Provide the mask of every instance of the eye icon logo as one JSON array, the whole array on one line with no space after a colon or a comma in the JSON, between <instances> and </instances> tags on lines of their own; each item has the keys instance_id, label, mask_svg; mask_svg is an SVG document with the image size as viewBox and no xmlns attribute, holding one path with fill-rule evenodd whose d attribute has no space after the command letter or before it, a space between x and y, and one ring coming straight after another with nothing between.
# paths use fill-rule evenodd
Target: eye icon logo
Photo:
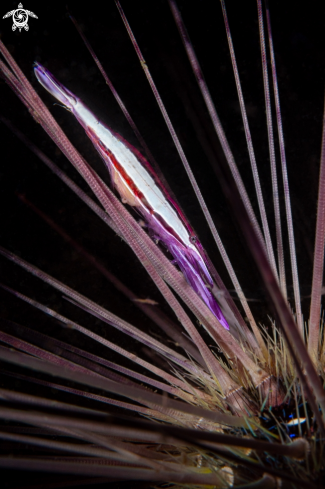
<instances>
[{"instance_id":1,"label":"eye icon logo","mask_svg":"<svg viewBox=\"0 0 325 489\"><path fill-rule=\"evenodd\" d=\"M38 19L38 17L32 12L28 10L23 9L23 6L20 2L16 10L8 11L3 17L3 19L7 18L12 16L13 21L12 30L14 31L18 28L20 33L22 28L23 28L27 31L29 30L28 21L29 16Z\"/></svg>"}]
</instances>

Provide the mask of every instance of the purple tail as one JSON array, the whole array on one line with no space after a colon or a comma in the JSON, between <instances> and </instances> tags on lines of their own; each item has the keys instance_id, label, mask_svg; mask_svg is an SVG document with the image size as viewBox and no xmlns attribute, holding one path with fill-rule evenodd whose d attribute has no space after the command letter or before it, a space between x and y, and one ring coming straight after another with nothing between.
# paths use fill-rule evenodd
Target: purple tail
<instances>
[{"instance_id":1,"label":"purple tail","mask_svg":"<svg viewBox=\"0 0 325 489\"><path fill-rule=\"evenodd\" d=\"M164 227L158 218L142 209L142 214L153 233L157 237L163 242L173 256L185 277L187 281L208 307L225 329L229 330L229 325L209 287L213 287L213 281L210 274L203 257L204 252L202 246L196 238L195 248L191 243L189 239L189 246L185 245ZM201 251L197 248L199 247Z\"/></svg>"},{"instance_id":2,"label":"purple tail","mask_svg":"<svg viewBox=\"0 0 325 489\"><path fill-rule=\"evenodd\" d=\"M175 246L171 243L168 248L177 262L188 282L209 308L225 329L229 330L229 326L215 298L202 277L202 271L200 264L190 250L185 247ZM213 286L213 282L210 276L210 285ZM204 274L206 277L206 270Z\"/></svg>"}]
</instances>

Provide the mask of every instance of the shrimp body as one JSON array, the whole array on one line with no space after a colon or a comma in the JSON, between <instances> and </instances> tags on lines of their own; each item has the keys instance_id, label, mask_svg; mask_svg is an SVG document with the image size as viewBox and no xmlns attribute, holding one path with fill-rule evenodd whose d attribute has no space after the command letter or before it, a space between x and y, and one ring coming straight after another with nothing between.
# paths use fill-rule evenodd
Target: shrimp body
<instances>
[{"instance_id":1,"label":"shrimp body","mask_svg":"<svg viewBox=\"0 0 325 489\"><path fill-rule=\"evenodd\" d=\"M224 317L219 306L210 289L213 285L213 281L206 264L203 248L177 204L169 197L167 192L144 157L131 145L100 121L96 117L80 99L67 89L45 68L38 64L33 68L38 81L76 117L102 158L110 173L112 184L118 192L123 202L133 207L141 214L154 237L162 241L173 256L188 282L225 328L229 329L228 323Z\"/></svg>"}]
</instances>

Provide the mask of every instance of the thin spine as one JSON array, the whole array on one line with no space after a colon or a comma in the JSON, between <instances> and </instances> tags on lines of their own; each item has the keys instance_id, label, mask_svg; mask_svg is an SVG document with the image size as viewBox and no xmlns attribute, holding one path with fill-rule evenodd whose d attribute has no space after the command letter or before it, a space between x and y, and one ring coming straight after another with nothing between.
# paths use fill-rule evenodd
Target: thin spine
<instances>
[{"instance_id":1,"label":"thin spine","mask_svg":"<svg viewBox=\"0 0 325 489\"><path fill-rule=\"evenodd\" d=\"M45 281L86 307L90 311L94 311L96 316L99 312L102 319L106 317L111 321L113 320L112 324L116 324L120 320L106 311L84 297L45 273L9 252L0 248L2 254L27 270L31 273ZM236 340L220 326L224 335L227 335L228 339L221 340L220 336L215 338L228 353L229 357L235 359L234 362L238 358L248 370L252 378L254 385L258 386L269 376L250 359L236 343ZM223 390L225 395L229 394L237 390L239 386L233 381L223 369L219 363L217 363L220 372L216 380ZM193 291L193 299L194 305L196 300L201 303L201 301ZM148 242L154 246L150 238ZM176 284L173 286L177 289L178 285ZM151 339L151 342L156 342L156 340ZM211 312L208 313L214 318ZM206 347L205 343L202 344Z\"/></svg>"},{"instance_id":2,"label":"thin spine","mask_svg":"<svg viewBox=\"0 0 325 489\"><path fill-rule=\"evenodd\" d=\"M207 375L181 355L175 352L161 343L138 330L134 327L105 310L101 308L101 313L97 316L103 320L109 318L110 324L114 325L123 331L124 333L129 332L133 338L143 342L163 355L165 354L167 358L195 375ZM15 296L58 320L64 324L68 325L97 342L117 352L121 355L130 358L129 352L108 340L98 335L47 307L19 292L13 290L9 287L1 286L6 290L14 294ZM188 390L186 384L163 370L145 361L134 355L132 355L131 359L135 362L168 382L172 385L175 385L186 391ZM89 311L94 306L91 302L54 279L41 272L42 276L38 274L39 270L34 267L34 274L57 289L71 297L74 297L76 301L85 304ZM24 263L15 261L23 267ZM162 390L162 384L160 387L155 386ZM200 395L199 391L196 395Z\"/></svg>"},{"instance_id":3,"label":"thin spine","mask_svg":"<svg viewBox=\"0 0 325 489\"><path fill-rule=\"evenodd\" d=\"M0 248L0 253L17 264L70 297L76 304L81 305L87 312L91 313L103 321L107 321L111 325L117 327L124 332L129 332L131 336L148 345L167 357L170 360L192 373L211 382L211 377L201 369L180 355L134 327L100 307L80 294L74 291L57 280L9 252ZM126 351L104 338L100 337L94 333L67 319L57 313L17 292L14 292L17 296L52 315L65 323L67 322L80 332L105 345L130 359L130 354ZM223 396L238 408L239 398L227 398L235 393L239 394L240 386L224 371L222 366L218 363L220 374L215 380ZM164 371L133 355L131 359L150 371L154 371L159 376L163 378L172 384L177 386L195 396L202 399L207 398L205 394L193 388L186 388L183 382ZM184 397L180 391L179 393L180 397ZM242 401L241 404L244 409Z\"/></svg>"},{"instance_id":4,"label":"thin spine","mask_svg":"<svg viewBox=\"0 0 325 489\"><path fill-rule=\"evenodd\" d=\"M92 464L81 464L77 462L70 462L58 460L48 460L30 459L19 457L12 458L6 457L0 457L0 467L9 469L36 470L42 472L46 472L66 474L92 475L98 477L105 476L112 480L149 481L163 482L168 481L181 484L210 485L222 488L228 487L221 476L216 473L202 474L190 470L186 465L182 472L176 472L170 469L166 470L154 471L150 469L123 467L106 466L95 462Z\"/></svg>"},{"instance_id":5,"label":"thin spine","mask_svg":"<svg viewBox=\"0 0 325 489\"><path fill-rule=\"evenodd\" d=\"M322 413L325 413L325 393L321 382L315 370L312 362L308 354L306 347L300 334L297 335L297 327L291 312L274 275L263 246L252 228L250 220L239 194L235 183L229 179L223 167L221 165L218 169L218 175L221 181L226 196L237 218L237 221L243 233L249 250L255 261L264 284L267 293L274 306L279 319L279 325L287 344L287 348L290 353L295 365L299 378L314 414L322 434L325 434L325 421ZM322 408L320 413L318 405Z\"/></svg>"},{"instance_id":6,"label":"thin spine","mask_svg":"<svg viewBox=\"0 0 325 489\"><path fill-rule=\"evenodd\" d=\"M252 171L260 213L264 234L267 252L268 252L269 260L273 269L274 275L278 278L278 274L275 260L273 247L264 202L255 155L246 109L241 85L235 53L225 4L225 0L221 0L221 3L225 26L229 48L233 69L237 91L245 133L247 145Z\"/></svg>"},{"instance_id":7,"label":"thin spine","mask_svg":"<svg viewBox=\"0 0 325 489\"><path fill-rule=\"evenodd\" d=\"M221 347L226 353L230 359L239 359L248 371L253 380L254 385L257 386L267 378L268 376L243 350L234 337L226 330L221 325L201 299L187 283L181 273L177 271L167 258L157 247L114 195L107 189L116 206L119 211L119 215L124 218L132 230L133 242L137 242L155 268L159 272L158 277L163 277L164 279L184 301L202 323L205 327L211 336ZM200 350L207 348L201 337L191 322L184 322L185 317L181 322L186 325L185 328L196 343ZM225 391L229 391L224 369L220 369L219 361L217 367L219 371L218 383L225 382ZM182 319L184 311L180 309L179 304L174 296L171 296L171 300L167 300L175 312L181 311L182 315L179 319ZM201 352L203 357L207 363L205 355ZM209 348L207 353L211 354Z\"/></svg>"},{"instance_id":8,"label":"thin spine","mask_svg":"<svg viewBox=\"0 0 325 489\"><path fill-rule=\"evenodd\" d=\"M198 432L194 430L172 427L155 425L153 431L157 431L164 443L167 443L166 435L195 447L211 450L211 443L204 443L204 440L211 440L217 443L226 438L228 443L238 446L247 446L246 442L250 442L250 445L255 445L257 449L267 450L268 447L273 453L279 446L279 451L283 452L287 448L286 452L293 456L293 452L301 452L301 447L294 441L289 448L276 443L262 442L243 438L233 437L206 432ZM26 423L49 426L53 425L70 429L69 421L73 429L79 425L78 421L55 415L45 415L45 422L43 421L44 417L43 413L27 413L12 409L0 408L0 416L10 420L22 420ZM309 481L304 481L275 469L273 467L262 465L255 460L245 459L229 450L225 451L223 447L218 446L215 444L213 449L214 453L220 456L224 459L250 467L254 470L259 471L266 472L305 487L309 487L316 488L317 486ZM87 420L82 420L84 423L82 430L112 435L111 431L125 431L124 426L111 426L96 422L90 422ZM138 423L138 430L130 429L128 436L132 435L132 431L138 432L137 437L141 436L146 436L146 422ZM234 439L232 444L230 438Z\"/></svg>"},{"instance_id":9,"label":"thin spine","mask_svg":"<svg viewBox=\"0 0 325 489\"><path fill-rule=\"evenodd\" d=\"M115 406L127 410L136 412L143 415L170 422L174 419L169 416L164 416L161 411L159 412L137 404L133 404L88 392L84 390L78 389L55 383L41 380L36 378L26 376L17 374L12 374L4 371L5 374L21 380L26 381L47 387L51 389L58 390L77 396L95 401L103 404ZM107 413L99 412L105 416ZM40 406L41 402L36 405Z\"/></svg>"},{"instance_id":10,"label":"thin spine","mask_svg":"<svg viewBox=\"0 0 325 489\"><path fill-rule=\"evenodd\" d=\"M190 426L195 423L195 418L187 415L182 417L177 411L169 412L169 415L165 413L164 406L159 405L148 402L141 402L148 407L143 408L140 406L111 399L106 397L90 394L76 389L66 388L57 384L39 381L35 379L24 376L14 375L15 378L20 378L56 389L60 390L91 399L110 405L114 405L143 414L160 420L178 424L180 418L185 426ZM39 348L29 344L25 341L19 340L11 336L0 334L3 342L29 353L39 358L45 359L53 364L57 364L57 355L43 351ZM128 369L124 369L124 373L134 377L141 381L153 386L181 399L195 404L195 399L192 395L184 394L178 389L164 385L149 378L131 371ZM54 408L53 401L38 398L33 396L33 399L26 399L26 394L18 394L10 393L4 395L0 392L2 400L13 400L20 402L46 407ZM104 377L119 383L124 384L126 389L129 387L139 387L139 385L129 380L127 382L122 378L123 382L121 382L121 375L119 380L107 374L108 370L97 366L94 371L92 366L88 362L85 368L91 368L80 373L92 375L98 375L95 372L99 373L99 377ZM60 354L60 367L66 368L70 369L74 364L70 362L72 356L68 354L63 345L59 350ZM80 365L84 365L85 362L74 355L71 360ZM46 339L48 348L51 339ZM151 409L151 406L157 406L157 409ZM78 366L73 370L78 371ZM93 414L88 409L88 414ZM84 410L79 411L85 414Z\"/></svg>"},{"instance_id":11,"label":"thin spine","mask_svg":"<svg viewBox=\"0 0 325 489\"><path fill-rule=\"evenodd\" d=\"M22 337L24 340L32 342L40 347L44 346L49 351L86 368L116 382L119 382L128 386L137 386L138 384L124 375L125 371L123 369L119 369L119 366L109 361L105 362L105 360L99 357L98 363L95 362L96 356L79 349L68 344L38 332L37 333L30 329L12 322L4 321L5 326L10 328L9 331L17 337Z\"/></svg>"},{"instance_id":12,"label":"thin spine","mask_svg":"<svg viewBox=\"0 0 325 489\"><path fill-rule=\"evenodd\" d=\"M44 164L68 187L104 222L117 234L119 235L119 231L112 220L106 212L97 204L69 177L46 155L7 119L1 116L0 117L0 121L4 123Z\"/></svg>"},{"instance_id":13,"label":"thin spine","mask_svg":"<svg viewBox=\"0 0 325 489\"><path fill-rule=\"evenodd\" d=\"M71 361L85 369L85 373L99 375L114 381L117 381L126 386L140 386L121 375L112 374L107 368L104 368L97 364L93 364L82 356L79 358L77 354L72 354L68 344L66 349L64 344L60 349L56 349L56 344L55 340L51 344L51 338L45 337L47 341L47 350L48 350L46 359L54 363L52 359L53 350L60 352L62 366L70 369ZM192 394L187 394L180 389L155 380L131 370L111 363L110 368L115 370L150 386L189 402L195 402L195 399ZM3 341L13 346L18 344L21 351L28 351L24 346L23 342L18 343L15 340L10 342L5 337ZM33 354L38 358L43 358L38 352L42 350L34 347ZM118 349L110 348L114 351L120 352ZM43 335L39 335L38 339L42 339ZM177 382L180 384L179 379L176 379L175 386ZM189 390L185 384L185 388L188 392ZM155 371L152 372L159 376ZM56 356L54 352L54 358Z\"/></svg>"},{"instance_id":14,"label":"thin spine","mask_svg":"<svg viewBox=\"0 0 325 489\"><path fill-rule=\"evenodd\" d=\"M48 351L38 347L32 344L21 339L0 331L0 341L16 349L42 360L44 360L54 365L76 372L86 375L98 377L98 376L103 377L98 374L63 358Z\"/></svg>"},{"instance_id":15,"label":"thin spine","mask_svg":"<svg viewBox=\"0 0 325 489\"><path fill-rule=\"evenodd\" d=\"M323 284L324 258L325 236L325 103L324 105L321 152L320 163L319 183L318 194L317 217L313 268L313 275L311 297L309 324L308 351L316 361L318 352L320 327L322 286Z\"/></svg>"},{"instance_id":16,"label":"thin spine","mask_svg":"<svg viewBox=\"0 0 325 489\"><path fill-rule=\"evenodd\" d=\"M295 241L294 234L289 186L286 157L283 130L277 75L272 33L270 15L268 0L266 0L266 17L270 54L272 75L277 124L280 150L280 155L284 190L284 194L288 233L291 264L295 303L295 309L297 324L301 332L303 332L303 320L301 308L301 300L297 262ZM324 240L323 242L323 255L324 253ZM318 318L320 315L320 308L318 312Z\"/></svg>"},{"instance_id":17,"label":"thin spine","mask_svg":"<svg viewBox=\"0 0 325 489\"><path fill-rule=\"evenodd\" d=\"M67 299L68 301L104 322L116 328L141 342L146 346L157 352L166 358L167 361L170 361L181 367L193 375L196 375L208 381L213 380L209 373L202 369L197 365L178 353L153 339L148 338L148 336L135 328L129 325L125 329L123 322L119 318L117 323L107 318L108 315L106 310L100 308L94 303L92 304L88 301L83 299L80 301L71 299ZM84 305L86 301L88 304Z\"/></svg>"},{"instance_id":18,"label":"thin spine","mask_svg":"<svg viewBox=\"0 0 325 489\"><path fill-rule=\"evenodd\" d=\"M71 19L89 52L97 66L103 77L106 83L111 91L121 110L143 149L149 161L156 165L155 160L150 150L140 132L133 119L119 95L112 82L103 67L92 47L87 39L83 33L78 23L73 16L70 16Z\"/></svg>"},{"instance_id":19,"label":"thin spine","mask_svg":"<svg viewBox=\"0 0 325 489\"><path fill-rule=\"evenodd\" d=\"M208 110L216 132L218 136L228 163L243 197L243 200L251 218L252 223L264 246L265 244L243 183L240 176L217 114L192 45L190 41L181 17L174 1L168 0L190 62ZM182 160L208 223L212 234L214 238L238 296L244 309L246 315L252 328L263 358L267 359L267 351L264 342L247 301L243 293L236 275L211 216L206 207L205 203L186 159L186 163Z\"/></svg>"},{"instance_id":20,"label":"thin spine","mask_svg":"<svg viewBox=\"0 0 325 489\"><path fill-rule=\"evenodd\" d=\"M26 404L32 406L37 406L40 408L50 408L59 411L69 413L76 413L86 415L92 415L105 418L105 413L91 409L78 406L74 404L70 404L63 402L33 395L14 391L2 388L0 388L0 399L4 402L16 402L19 404ZM20 379L29 379L26 377L21 375ZM1 371L6 374L5 370ZM19 375L15 378L19 379Z\"/></svg>"},{"instance_id":21,"label":"thin spine","mask_svg":"<svg viewBox=\"0 0 325 489\"><path fill-rule=\"evenodd\" d=\"M284 255L281 222L279 198L279 191L278 187L275 154L273 129L272 120L270 94L266 53L262 5L261 0L257 0L258 18L260 41L264 90L266 110L266 115L268 136L272 183L273 198L275 218L276 234L277 250L279 271L280 285L284 297L287 298L287 290L285 274Z\"/></svg>"},{"instance_id":22,"label":"thin spine","mask_svg":"<svg viewBox=\"0 0 325 489\"><path fill-rule=\"evenodd\" d=\"M200 407L192 406L186 403L159 395L137 387L130 386L126 389L117 383L107 379L103 379L99 376L90 376L68 370L38 359L32 357L22 353L16 352L0 346L0 358L5 361L10 363L55 376L79 383L94 388L98 388L102 390L123 396L141 403L149 403L160 406L163 405L166 410L176 411L194 416L202 417L210 421L217 423L238 427L246 426L246 419L240 417L209 410Z\"/></svg>"},{"instance_id":23,"label":"thin spine","mask_svg":"<svg viewBox=\"0 0 325 489\"><path fill-rule=\"evenodd\" d=\"M121 460L132 464L148 467L160 471L163 467L163 462L156 461L147 457L144 457L131 451L132 444L131 444L97 434L91 433L84 430L72 430L68 428L66 429L62 429L62 432L67 434L68 436L88 442L103 448L107 450L111 450L115 456L117 460ZM178 470L182 470L180 466Z\"/></svg>"},{"instance_id":24,"label":"thin spine","mask_svg":"<svg viewBox=\"0 0 325 489\"><path fill-rule=\"evenodd\" d=\"M150 462L150 459L142 457L127 456L127 451L115 453L115 452L108 449L108 445L106 448L100 448L95 446L73 443L62 442L53 440L17 434L8 433L0 431L0 439L3 440L21 443L29 445L52 449L52 450L96 457L122 462L129 462L150 467L154 469L159 469L160 467L157 462ZM71 430L68 435L72 435ZM117 444L116 439L115 442Z\"/></svg>"},{"instance_id":25,"label":"thin spine","mask_svg":"<svg viewBox=\"0 0 325 489\"><path fill-rule=\"evenodd\" d=\"M108 270L91 254L72 238L59 226L23 196L19 196L20 200L28 205L33 210L62 237L69 243L95 268L117 288L121 292L160 327L164 331L194 359L204 368L207 368L202 357L192 342L183 335L180 327L165 315L159 307L149 305L142 303L140 299L114 275Z\"/></svg>"},{"instance_id":26,"label":"thin spine","mask_svg":"<svg viewBox=\"0 0 325 489\"><path fill-rule=\"evenodd\" d=\"M268 375L246 354L233 336L226 330L221 325L201 299L187 283L181 273L177 272L175 268L166 257L156 246L134 219L131 219L125 207L116 199L116 204L120 211L121 216L125 217L134 233L133 238L139 242L156 269L159 273L166 281L184 301L202 323L210 335L221 347L229 357L239 359L249 372L256 387Z\"/></svg>"},{"instance_id":27,"label":"thin spine","mask_svg":"<svg viewBox=\"0 0 325 489\"><path fill-rule=\"evenodd\" d=\"M238 330L242 340L248 343L249 347L253 349L259 357L259 346L253 331L249 329L248 325L247 325L229 292L219 274L215 268L209 256L207 254L207 261L209 266L209 270L217 287L212 289L212 291L217 298L220 293L225 296L226 300L225 306L229 307L237 320L239 325ZM222 305L225 303L220 300L220 304Z\"/></svg>"},{"instance_id":28,"label":"thin spine","mask_svg":"<svg viewBox=\"0 0 325 489\"><path fill-rule=\"evenodd\" d=\"M188 162L172 124L156 87L137 43L120 4L116 2L118 8L129 35L140 61L160 109L178 152L188 175L201 207L209 225L211 231L217 244L218 248L228 270L228 272L232 280L237 293L254 332L260 351L256 352L262 360L267 354L264 343L244 295L242 291L225 249L220 238L204 200Z\"/></svg>"},{"instance_id":29,"label":"thin spine","mask_svg":"<svg viewBox=\"0 0 325 489\"><path fill-rule=\"evenodd\" d=\"M197 58L191 43L179 11L174 0L168 0L175 19L176 24L180 32L182 40L202 95L204 99L216 132L224 152L225 156L240 192L246 209L251 219L252 224L264 247L265 243L255 215L245 188L236 165L230 148L217 113Z\"/></svg>"},{"instance_id":30,"label":"thin spine","mask_svg":"<svg viewBox=\"0 0 325 489\"><path fill-rule=\"evenodd\" d=\"M259 356L262 358L263 351L262 344L262 339L258 340L258 329L253 316L251 312L235 275L228 256L213 222L212 218L194 176L182 147L159 93L137 42L125 15L120 3L116 0L116 4L127 31L148 81L171 136L190 181L197 198L217 245L224 262L233 281L237 293L242 303L246 303L245 312L252 326L260 348Z\"/></svg>"},{"instance_id":31,"label":"thin spine","mask_svg":"<svg viewBox=\"0 0 325 489\"><path fill-rule=\"evenodd\" d=\"M102 448L92 447L85 445L80 444L63 442L47 439L17 434L14 434L0 431L0 439L3 440L15 442L22 443L29 445L52 449L56 450L60 450L65 452L105 458L115 460L123 460L123 458L114 454L110 451Z\"/></svg>"},{"instance_id":32,"label":"thin spine","mask_svg":"<svg viewBox=\"0 0 325 489\"><path fill-rule=\"evenodd\" d=\"M87 432L111 436L125 436L128 428L130 431L130 437L142 435L142 439L153 440L155 434L163 435L174 438L179 441L183 439L192 437L193 441L205 441L211 444L221 444L229 447L248 448L257 452L279 453L285 456L300 456L301 452L300 445L306 445L305 440L302 444L300 440L288 440L288 443L282 444L280 440L272 442L264 440L249 438L245 436L238 436L219 432L194 430L193 428L184 428L176 426L153 424L147 421L139 419L135 421L133 427L129 426L130 420L109 415L103 420L97 420L85 418L80 418L72 419L68 416L60 414L48 414L48 422L46 418L47 413L28 411L26 412L22 409L12 409L8 407L0 407L0 415L4 418L10 420L15 420L43 426L47 424L47 428L52 428L58 426L64 428L78 431L83 430ZM37 414L40 414L39 419L37 419ZM69 427L69 420L71 420L71 424Z\"/></svg>"},{"instance_id":33,"label":"thin spine","mask_svg":"<svg viewBox=\"0 0 325 489\"><path fill-rule=\"evenodd\" d=\"M68 187L104 222L119 236L119 231L112 220L106 212L97 204L69 177L46 155L7 119L0 115L0 121L4 123L44 164Z\"/></svg>"}]
</instances>

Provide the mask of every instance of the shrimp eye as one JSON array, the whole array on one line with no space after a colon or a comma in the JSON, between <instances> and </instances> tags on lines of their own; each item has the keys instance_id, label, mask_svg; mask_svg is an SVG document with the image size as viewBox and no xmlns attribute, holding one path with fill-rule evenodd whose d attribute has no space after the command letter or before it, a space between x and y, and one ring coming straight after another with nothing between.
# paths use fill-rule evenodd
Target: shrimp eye
<instances>
[{"instance_id":1,"label":"shrimp eye","mask_svg":"<svg viewBox=\"0 0 325 489\"><path fill-rule=\"evenodd\" d=\"M190 239L192 243L196 243L197 241L197 237L193 235L190 237Z\"/></svg>"}]
</instances>

